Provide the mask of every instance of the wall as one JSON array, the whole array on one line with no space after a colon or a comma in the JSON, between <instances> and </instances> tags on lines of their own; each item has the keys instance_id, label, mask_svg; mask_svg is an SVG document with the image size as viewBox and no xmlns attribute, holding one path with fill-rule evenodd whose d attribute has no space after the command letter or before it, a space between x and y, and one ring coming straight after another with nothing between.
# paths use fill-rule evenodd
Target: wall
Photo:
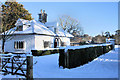
<instances>
[{"instance_id":1,"label":"wall","mask_svg":"<svg viewBox=\"0 0 120 80\"><path fill-rule=\"evenodd\" d=\"M23 31L29 27L28 25L23 25Z\"/></svg>"},{"instance_id":2,"label":"wall","mask_svg":"<svg viewBox=\"0 0 120 80\"><path fill-rule=\"evenodd\" d=\"M50 41L51 42L50 47L50 48L54 48L54 37L50 36L38 35L17 35L13 37L12 40L7 41L5 44L5 52L9 52L22 53L31 53L31 50L39 50L44 49L44 45L43 41ZM21 50L22 49L14 49L14 41L25 41L25 49ZM66 45L69 46L70 44L70 39L66 37L60 37L60 38L62 42L66 42Z\"/></svg>"},{"instance_id":3,"label":"wall","mask_svg":"<svg viewBox=\"0 0 120 80\"><path fill-rule=\"evenodd\" d=\"M54 37L50 36L39 35L35 35L35 50L39 50L44 49L44 41L50 41L51 43L50 47L53 48L54 46Z\"/></svg>"},{"instance_id":4,"label":"wall","mask_svg":"<svg viewBox=\"0 0 120 80\"><path fill-rule=\"evenodd\" d=\"M54 48L54 40L55 38L51 36L37 35L35 35L35 50L39 50L44 49L44 45L43 41L50 41L51 43L50 48ZM70 44L70 38L64 37L59 37L63 43L64 41L68 47Z\"/></svg>"},{"instance_id":5,"label":"wall","mask_svg":"<svg viewBox=\"0 0 120 80\"><path fill-rule=\"evenodd\" d=\"M35 48L35 42L34 35L17 35L13 37L12 40L7 41L5 44L5 52L15 52L18 53L16 52L23 53L29 53L32 51L30 50ZM14 41L25 41L25 49L22 50L14 49Z\"/></svg>"},{"instance_id":6,"label":"wall","mask_svg":"<svg viewBox=\"0 0 120 80\"><path fill-rule=\"evenodd\" d=\"M64 37L60 37L61 41L66 43L67 46L70 46L70 38Z\"/></svg>"}]
</instances>

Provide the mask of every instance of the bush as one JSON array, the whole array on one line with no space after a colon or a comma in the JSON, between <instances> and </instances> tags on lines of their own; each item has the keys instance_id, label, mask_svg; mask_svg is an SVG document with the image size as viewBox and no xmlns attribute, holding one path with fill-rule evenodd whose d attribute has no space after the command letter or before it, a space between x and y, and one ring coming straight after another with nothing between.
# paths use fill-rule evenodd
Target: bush
<instances>
[{"instance_id":1,"label":"bush","mask_svg":"<svg viewBox=\"0 0 120 80\"><path fill-rule=\"evenodd\" d=\"M74 49L68 49L67 53L64 52L60 53L59 58L59 66L63 66L63 68L70 68L68 69L73 68L74 68L85 64L92 61L93 60L101 55L106 53L110 51L112 48L112 46L110 45L106 46L98 46L86 48L78 49L72 50Z\"/></svg>"},{"instance_id":2,"label":"bush","mask_svg":"<svg viewBox=\"0 0 120 80\"><path fill-rule=\"evenodd\" d=\"M63 49L55 49L53 50L31 50L33 56L41 56L53 54L58 53Z\"/></svg>"}]
</instances>

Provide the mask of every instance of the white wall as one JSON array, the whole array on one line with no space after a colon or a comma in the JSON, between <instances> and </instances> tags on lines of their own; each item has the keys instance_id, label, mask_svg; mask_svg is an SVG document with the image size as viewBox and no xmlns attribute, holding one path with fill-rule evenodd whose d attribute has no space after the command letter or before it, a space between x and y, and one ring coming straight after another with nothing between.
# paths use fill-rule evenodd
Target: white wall
<instances>
[{"instance_id":1,"label":"white wall","mask_svg":"<svg viewBox=\"0 0 120 80\"><path fill-rule=\"evenodd\" d=\"M54 44L54 37L41 35L35 35L35 49L37 50L44 49L44 41L50 41L51 43L50 47L53 48L54 47L53 42Z\"/></svg>"},{"instance_id":2,"label":"white wall","mask_svg":"<svg viewBox=\"0 0 120 80\"><path fill-rule=\"evenodd\" d=\"M29 27L28 25L23 25L23 31Z\"/></svg>"},{"instance_id":3,"label":"white wall","mask_svg":"<svg viewBox=\"0 0 120 80\"><path fill-rule=\"evenodd\" d=\"M34 37L36 36L32 35L16 35L18 36L14 36L12 40L7 41L5 44L5 52L17 52L15 53L19 52L26 53L31 53L31 50L35 48L35 38ZM14 41L24 41L25 43L25 49L19 50L21 49L14 49Z\"/></svg>"},{"instance_id":4,"label":"white wall","mask_svg":"<svg viewBox=\"0 0 120 80\"><path fill-rule=\"evenodd\" d=\"M5 44L5 52L14 52L19 53L17 52L22 53L31 53L31 50L39 50L44 49L44 42L42 41L50 41L51 42L51 46L49 47L54 48L54 37L50 36L38 35L17 35L15 36L14 36L12 40L7 41ZM18 49L14 49L14 41L24 41L25 43L25 49L20 50ZM70 44L70 38L64 37L60 37L61 41L66 43L68 47Z\"/></svg>"},{"instance_id":5,"label":"white wall","mask_svg":"<svg viewBox=\"0 0 120 80\"><path fill-rule=\"evenodd\" d=\"M67 46L70 46L70 38L66 37L60 37L61 41L66 43Z\"/></svg>"}]
</instances>

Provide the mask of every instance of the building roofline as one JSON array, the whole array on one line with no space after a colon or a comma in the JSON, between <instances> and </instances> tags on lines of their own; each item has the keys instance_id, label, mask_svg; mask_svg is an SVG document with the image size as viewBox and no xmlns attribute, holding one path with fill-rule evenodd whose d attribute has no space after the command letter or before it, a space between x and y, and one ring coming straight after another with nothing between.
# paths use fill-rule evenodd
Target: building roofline
<instances>
[{"instance_id":1,"label":"building roofline","mask_svg":"<svg viewBox=\"0 0 120 80\"><path fill-rule=\"evenodd\" d=\"M10 36L14 35L12 36L19 35L41 35L54 37L65 37L69 38L71 37L64 36L60 36L52 35L44 34L32 33L26 33L22 34L16 34L8 35L6 36ZM1 36L1 35L0 34L0 36Z\"/></svg>"}]
</instances>

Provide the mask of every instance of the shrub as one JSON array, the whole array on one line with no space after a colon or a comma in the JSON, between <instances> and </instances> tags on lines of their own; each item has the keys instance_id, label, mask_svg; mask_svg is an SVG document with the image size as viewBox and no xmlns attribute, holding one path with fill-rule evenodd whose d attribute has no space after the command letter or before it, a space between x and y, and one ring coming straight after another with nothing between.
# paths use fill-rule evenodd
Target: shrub
<instances>
[{"instance_id":1,"label":"shrub","mask_svg":"<svg viewBox=\"0 0 120 80\"><path fill-rule=\"evenodd\" d=\"M93 60L101 55L106 53L110 51L112 48L112 46L110 45L106 45L108 46L98 46L85 48L79 49L72 50L74 49L67 49L69 50L65 53L66 52L61 52L59 56L59 66L63 66L63 68L70 68L68 69L73 68L74 68L85 64L92 61Z\"/></svg>"},{"instance_id":2,"label":"shrub","mask_svg":"<svg viewBox=\"0 0 120 80\"><path fill-rule=\"evenodd\" d=\"M31 50L33 56L41 56L53 54L58 53L62 51L62 49L56 49L52 50Z\"/></svg>"}]
</instances>

